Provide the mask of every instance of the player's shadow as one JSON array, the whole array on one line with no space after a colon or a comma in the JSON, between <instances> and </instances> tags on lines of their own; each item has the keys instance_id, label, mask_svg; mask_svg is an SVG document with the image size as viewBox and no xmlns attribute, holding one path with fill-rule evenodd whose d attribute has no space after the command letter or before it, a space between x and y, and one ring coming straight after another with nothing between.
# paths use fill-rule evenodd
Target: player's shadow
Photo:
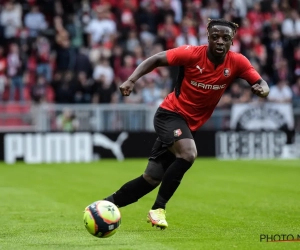
<instances>
[{"instance_id":1,"label":"player's shadow","mask_svg":"<svg viewBox=\"0 0 300 250\"><path fill-rule=\"evenodd\" d=\"M112 246L116 245L121 246L131 246L131 244L130 243L126 244L127 243L122 243L116 242L116 244L111 243L113 242L108 243L110 242L105 243L104 241L92 243L91 242L87 244L75 244L57 243L39 243L38 245L53 247L65 247L70 248L75 247L73 248L84 247L91 247L98 246L96 247L103 246ZM26 246L30 247L37 246L37 244L26 244Z\"/></svg>"}]
</instances>

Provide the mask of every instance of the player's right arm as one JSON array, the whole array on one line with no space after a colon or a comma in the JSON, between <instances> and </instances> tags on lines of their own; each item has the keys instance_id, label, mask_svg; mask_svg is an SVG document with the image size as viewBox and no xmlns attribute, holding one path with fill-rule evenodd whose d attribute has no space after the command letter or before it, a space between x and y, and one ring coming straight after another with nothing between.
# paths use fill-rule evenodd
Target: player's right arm
<instances>
[{"instance_id":1,"label":"player's right arm","mask_svg":"<svg viewBox=\"0 0 300 250\"><path fill-rule=\"evenodd\" d=\"M193 54L193 46L187 45L183 45L183 46L158 53L150 57L145 60L139 65L128 79L128 80L123 83L119 88L123 96L129 96L132 91L134 87L135 82L141 77L146 74L150 72L157 67L166 66L185 65L189 63L191 58Z\"/></svg>"},{"instance_id":2,"label":"player's right arm","mask_svg":"<svg viewBox=\"0 0 300 250\"><path fill-rule=\"evenodd\" d=\"M135 82L141 77L146 74L150 72L154 69L158 67L165 66L169 66L169 64L167 58L166 51L164 51L156 54L150 57L145 60L140 64L139 65L128 79L128 80L123 83L119 88L123 96L129 96L132 91L134 87Z\"/></svg>"}]
</instances>

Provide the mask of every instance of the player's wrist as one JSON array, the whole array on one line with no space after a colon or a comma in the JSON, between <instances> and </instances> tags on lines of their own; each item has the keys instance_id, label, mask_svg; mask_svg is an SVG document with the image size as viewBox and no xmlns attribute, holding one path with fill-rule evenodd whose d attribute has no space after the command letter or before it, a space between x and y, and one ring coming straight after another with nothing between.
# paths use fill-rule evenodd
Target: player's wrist
<instances>
[{"instance_id":1,"label":"player's wrist","mask_svg":"<svg viewBox=\"0 0 300 250\"><path fill-rule=\"evenodd\" d=\"M135 84L136 80L135 82L133 79L130 79L126 80L134 84Z\"/></svg>"}]
</instances>

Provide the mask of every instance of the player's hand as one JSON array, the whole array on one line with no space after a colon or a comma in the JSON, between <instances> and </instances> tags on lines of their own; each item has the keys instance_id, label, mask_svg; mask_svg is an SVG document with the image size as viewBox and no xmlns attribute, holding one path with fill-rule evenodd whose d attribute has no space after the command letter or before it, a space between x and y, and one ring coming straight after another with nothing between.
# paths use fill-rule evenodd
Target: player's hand
<instances>
[{"instance_id":1,"label":"player's hand","mask_svg":"<svg viewBox=\"0 0 300 250\"><path fill-rule=\"evenodd\" d=\"M252 92L255 94L260 97L265 97L267 96L269 92L264 90L264 88L259 84L254 84L251 88Z\"/></svg>"},{"instance_id":2,"label":"player's hand","mask_svg":"<svg viewBox=\"0 0 300 250\"><path fill-rule=\"evenodd\" d=\"M121 85L119 88L123 96L129 96L133 90L134 86L134 82L133 82L129 80L126 81L122 84Z\"/></svg>"}]
</instances>

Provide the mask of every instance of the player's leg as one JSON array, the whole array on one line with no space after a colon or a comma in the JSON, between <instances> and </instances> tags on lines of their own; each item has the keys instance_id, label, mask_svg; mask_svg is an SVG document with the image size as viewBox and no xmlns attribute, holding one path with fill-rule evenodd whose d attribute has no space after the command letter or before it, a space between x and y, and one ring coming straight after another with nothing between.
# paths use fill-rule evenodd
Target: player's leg
<instances>
[{"instance_id":1,"label":"player's leg","mask_svg":"<svg viewBox=\"0 0 300 250\"><path fill-rule=\"evenodd\" d=\"M148 221L150 220L152 224L165 229L168 225L165 219L165 209L166 205L178 187L185 173L192 165L197 155L197 151L194 139L194 133L191 132L183 118L176 114L169 113L164 111L165 115L163 116L156 116L155 127L164 146L165 146L177 157L164 174L158 194L154 204L148 214ZM159 132L163 131L163 133Z\"/></svg>"},{"instance_id":2,"label":"player's leg","mask_svg":"<svg viewBox=\"0 0 300 250\"><path fill-rule=\"evenodd\" d=\"M157 197L154 204L153 203L152 210L160 208L165 209L167 203L173 195L180 184L183 177L186 172L192 165L194 161L197 156L197 152L196 147L194 140L189 138L185 138L177 141L174 144L170 149L176 155L176 159L169 167L165 173L162 180Z\"/></svg>"},{"instance_id":3,"label":"player's leg","mask_svg":"<svg viewBox=\"0 0 300 250\"><path fill-rule=\"evenodd\" d=\"M153 190L158 186L150 184L142 175L124 184L121 188L111 195L104 199L110 201L119 207L123 207L133 203L137 201L142 197Z\"/></svg>"},{"instance_id":4,"label":"player's leg","mask_svg":"<svg viewBox=\"0 0 300 250\"><path fill-rule=\"evenodd\" d=\"M152 226L156 226L164 229L168 227L168 224L166 220L166 210L165 210L167 202L169 201L177 189L180 184L183 177L186 172L192 165L197 155L195 143L192 139L187 138L175 142L171 149L175 153L176 159L167 169L162 179L161 185L154 204L149 212L147 217L147 221L152 223Z\"/></svg>"},{"instance_id":5,"label":"player's leg","mask_svg":"<svg viewBox=\"0 0 300 250\"><path fill-rule=\"evenodd\" d=\"M157 148L156 152L160 152L164 151L164 153L156 158L152 150L152 158L149 159L149 163L145 171L144 176L145 178L149 178L149 184L150 182L151 181L157 181L156 185L160 184L162 180L165 173L170 165L174 162L176 158L174 154L168 150L167 149L166 147L163 147L161 141L160 144L160 148ZM147 216L147 222L151 222L152 226L156 226L161 228L165 228L169 225L168 224L166 220L165 210L163 209L158 209L154 210L150 210Z\"/></svg>"},{"instance_id":6,"label":"player's leg","mask_svg":"<svg viewBox=\"0 0 300 250\"><path fill-rule=\"evenodd\" d=\"M119 207L123 207L133 203L139 200L139 199L153 190L160 184L164 174L168 166L175 160L175 156L165 148L160 147L162 142L156 141L152 149L152 155L156 156L149 160L148 164L144 173L140 176L126 183L117 191L113 194L105 198L105 200L111 201Z\"/></svg>"}]
</instances>

